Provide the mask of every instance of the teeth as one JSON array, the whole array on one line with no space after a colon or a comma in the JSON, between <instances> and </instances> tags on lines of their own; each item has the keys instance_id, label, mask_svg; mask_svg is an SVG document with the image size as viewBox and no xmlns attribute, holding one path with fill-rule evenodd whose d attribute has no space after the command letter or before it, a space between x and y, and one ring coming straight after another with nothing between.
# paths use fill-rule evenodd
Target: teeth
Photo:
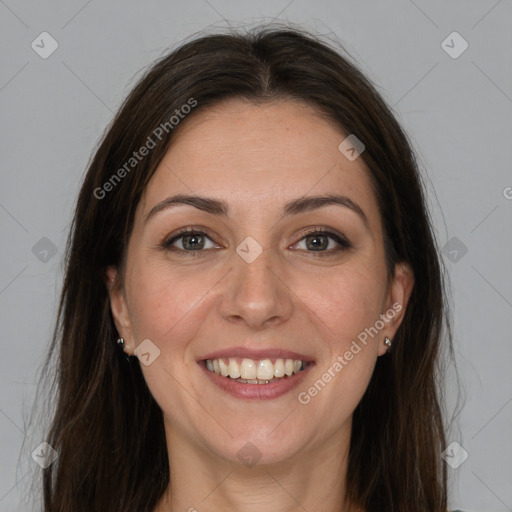
<instances>
[{"instance_id":1,"label":"teeth","mask_svg":"<svg viewBox=\"0 0 512 512\"><path fill-rule=\"evenodd\" d=\"M236 379L240 382L255 384L267 383L277 378L281 378L285 376L289 377L301 371L306 367L306 363L300 360L284 359L276 359L274 363L269 359L255 360L246 358L242 359L240 365L235 357L227 359L220 359L206 360L206 366L208 370L225 377Z\"/></svg>"},{"instance_id":2,"label":"teeth","mask_svg":"<svg viewBox=\"0 0 512 512\"><path fill-rule=\"evenodd\" d=\"M274 378L274 366L268 358L264 360L260 360L257 366L257 373L256 375L258 379L263 380L268 380Z\"/></svg>"},{"instance_id":3,"label":"teeth","mask_svg":"<svg viewBox=\"0 0 512 512\"><path fill-rule=\"evenodd\" d=\"M241 383L258 384L267 384L276 379L268 380L261 380L257 379L251 380L246 380L239 378L241 379L236 379L236 381Z\"/></svg>"},{"instance_id":4,"label":"teeth","mask_svg":"<svg viewBox=\"0 0 512 512\"><path fill-rule=\"evenodd\" d=\"M220 359L218 360L220 369L220 374L223 376L228 376L229 372L229 365L226 365L222 359Z\"/></svg>"},{"instance_id":5,"label":"teeth","mask_svg":"<svg viewBox=\"0 0 512 512\"><path fill-rule=\"evenodd\" d=\"M285 373L285 368L284 361L281 359L277 359L274 364L274 376L277 378L284 377Z\"/></svg>"},{"instance_id":6,"label":"teeth","mask_svg":"<svg viewBox=\"0 0 512 512\"><path fill-rule=\"evenodd\" d=\"M235 359L230 358L229 361L229 374L230 378L235 379L239 378L241 375L240 370L240 366Z\"/></svg>"},{"instance_id":7,"label":"teeth","mask_svg":"<svg viewBox=\"0 0 512 512\"><path fill-rule=\"evenodd\" d=\"M253 360L249 359L243 359L240 368L241 379L251 380L255 379L257 370L256 369L256 364Z\"/></svg>"}]
</instances>

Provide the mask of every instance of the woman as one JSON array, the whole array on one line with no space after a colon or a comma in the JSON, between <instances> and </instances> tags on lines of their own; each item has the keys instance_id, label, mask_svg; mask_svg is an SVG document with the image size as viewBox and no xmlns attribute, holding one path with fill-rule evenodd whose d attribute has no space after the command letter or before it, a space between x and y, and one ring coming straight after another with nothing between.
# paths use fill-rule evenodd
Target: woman
<instances>
[{"instance_id":1,"label":"woman","mask_svg":"<svg viewBox=\"0 0 512 512\"><path fill-rule=\"evenodd\" d=\"M59 456L43 473L45 511L138 511L385 511L445 512L447 508L446 469L440 455L446 446L438 372L444 325L451 346L440 259L416 162L406 135L370 82L340 52L301 30L264 27L247 34L215 34L192 40L157 61L130 93L100 143L82 184L68 244L66 272L54 339L48 359L58 353L57 403L46 439Z\"/></svg>"}]
</instances>

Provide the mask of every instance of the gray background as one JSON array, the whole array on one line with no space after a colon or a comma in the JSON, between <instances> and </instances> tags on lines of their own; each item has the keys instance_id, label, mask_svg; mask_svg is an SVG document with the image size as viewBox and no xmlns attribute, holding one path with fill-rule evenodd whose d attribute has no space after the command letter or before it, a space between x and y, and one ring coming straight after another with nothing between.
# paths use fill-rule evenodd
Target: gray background
<instances>
[{"instance_id":1,"label":"gray background","mask_svg":"<svg viewBox=\"0 0 512 512\"><path fill-rule=\"evenodd\" d=\"M29 454L44 440L41 433L28 434L23 423L35 394L37 374L49 342L62 275L61 263L65 240L81 178L95 144L140 70L182 39L202 29L254 23L278 17L324 34L334 33L392 106L414 145L429 188L429 201L453 289L453 313L457 363L467 398L449 442L457 441L470 455L457 469L447 468L452 483L451 508L498 512L512 510L512 428L512 348L510 332L512 309L511 235L512 231L512 4L510 0L454 1L399 0L389 1L281 0L249 2L230 0L192 0L182 3L157 0L148 2L90 1L47 2L0 0L0 39L1 47L0 86L2 167L0 197L2 248L0 279L1 342L0 383L0 511L28 510L19 504L29 480L40 470ZM30 45L44 30L50 33L60 46L51 56L43 60ZM470 44L458 58L452 58L440 44L455 30ZM454 52L461 48L460 41L447 39ZM455 401L454 387L448 384L447 394Z\"/></svg>"}]
</instances>

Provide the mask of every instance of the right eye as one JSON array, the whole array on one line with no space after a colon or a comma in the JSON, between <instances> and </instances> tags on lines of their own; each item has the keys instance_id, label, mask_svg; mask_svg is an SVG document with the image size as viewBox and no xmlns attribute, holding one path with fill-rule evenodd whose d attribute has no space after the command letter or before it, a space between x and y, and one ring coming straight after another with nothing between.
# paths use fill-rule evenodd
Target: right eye
<instances>
[{"instance_id":1,"label":"right eye","mask_svg":"<svg viewBox=\"0 0 512 512\"><path fill-rule=\"evenodd\" d=\"M192 255L196 252L204 252L203 249L211 249L215 247L205 247L206 240L210 241L214 246L216 245L205 232L192 228L184 228L162 243L162 248L175 252L182 253L192 253ZM181 247L174 246L177 242Z\"/></svg>"}]
</instances>

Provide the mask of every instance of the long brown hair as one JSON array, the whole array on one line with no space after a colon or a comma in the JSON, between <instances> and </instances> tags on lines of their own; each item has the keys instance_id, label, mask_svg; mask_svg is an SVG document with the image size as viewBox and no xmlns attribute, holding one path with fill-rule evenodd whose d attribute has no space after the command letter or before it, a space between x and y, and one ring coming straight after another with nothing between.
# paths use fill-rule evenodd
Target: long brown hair
<instances>
[{"instance_id":1,"label":"long brown hair","mask_svg":"<svg viewBox=\"0 0 512 512\"><path fill-rule=\"evenodd\" d=\"M308 103L345 134L356 134L366 147L361 156L369 170L383 221L387 268L391 278L396 262L409 262L416 280L403 321L396 334L390 354L378 359L369 387L354 413L346 486L349 498L371 512L394 511L447 512L447 474L440 456L446 445L442 388L443 365L453 352L442 262L427 208L425 187L410 142L384 100L338 43L328 42L294 26L266 26L242 32L231 31L195 37L156 61L134 87L103 136L83 179L66 248L65 275L52 342L45 360L40 386L51 396L44 412L52 418L44 437L58 454L58 459L41 473L45 512L137 512L153 510L168 485L170 476L162 413L146 385L137 358L126 357L116 345L117 332L112 319L105 279L105 269L110 264L122 269L137 204L144 189L170 145L175 131L191 116L229 98L243 98L256 103L290 98ZM151 139L155 143L143 157L138 151ZM179 124L170 122L172 116L180 117Z\"/></svg>"}]
</instances>

